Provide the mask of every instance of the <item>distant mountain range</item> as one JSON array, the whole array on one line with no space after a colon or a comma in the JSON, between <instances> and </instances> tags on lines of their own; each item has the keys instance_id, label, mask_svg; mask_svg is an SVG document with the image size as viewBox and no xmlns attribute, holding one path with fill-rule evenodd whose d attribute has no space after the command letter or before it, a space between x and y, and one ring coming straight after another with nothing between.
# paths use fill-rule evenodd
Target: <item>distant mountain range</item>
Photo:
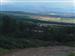
<instances>
[{"instance_id":1,"label":"distant mountain range","mask_svg":"<svg viewBox=\"0 0 75 56\"><path fill-rule=\"evenodd\" d=\"M64 18L71 18L75 19L75 13L61 13L57 12L45 13L34 13L21 11L0 11L1 13L5 12L3 13L8 13L13 14L11 13L15 14L19 14L23 15L21 14L31 15L44 16L54 17L57 18L57 17Z\"/></svg>"}]
</instances>

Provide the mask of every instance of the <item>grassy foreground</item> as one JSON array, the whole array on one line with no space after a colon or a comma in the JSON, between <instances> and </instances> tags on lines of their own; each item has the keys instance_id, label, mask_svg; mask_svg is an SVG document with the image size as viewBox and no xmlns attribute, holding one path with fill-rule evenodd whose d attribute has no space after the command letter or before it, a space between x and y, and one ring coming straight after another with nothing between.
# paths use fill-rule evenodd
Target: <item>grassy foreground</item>
<instances>
[{"instance_id":1,"label":"grassy foreground","mask_svg":"<svg viewBox=\"0 0 75 56\"><path fill-rule=\"evenodd\" d=\"M75 56L75 53L71 53L67 56Z\"/></svg>"},{"instance_id":2,"label":"grassy foreground","mask_svg":"<svg viewBox=\"0 0 75 56\"><path fill-rule=\"evenodd\" d=\"M0 56L8 52L10 51L8 49L0 48Z\"/></svg>"}]
</instances>

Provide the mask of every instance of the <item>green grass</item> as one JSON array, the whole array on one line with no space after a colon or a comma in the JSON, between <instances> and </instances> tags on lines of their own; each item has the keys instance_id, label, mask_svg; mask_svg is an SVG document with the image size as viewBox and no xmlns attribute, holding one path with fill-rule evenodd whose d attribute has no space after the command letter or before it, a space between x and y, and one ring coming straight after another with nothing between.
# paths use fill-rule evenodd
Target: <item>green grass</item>
<instances>
[{"instance_id":1,"label":"green grass","mask_svg":"<svg viewBox=\"0 0 75 56\"><path fill-rule=\"evenodd\" d=\"M0 56L8 52L10 51L7 49L0 48Z\"/></svg>"},{"instance_id":2,"label":"green grass","mask_svg":"<svg viewBox=\"0 0 75 56\"><path fill-rule=\"evenodd\" d=\"M68 55L69 56L75 56L75 52L74 54L73 52Z\"/></svg>"},{"instance_id":3,"label":"green grass","mask_svg":"<svg viewBox=\"0 0 75 56\"><path fill-rule=\"evenodd\" d=\"M60 22L72 23L75 23L75 19L69 18L49 18L48 21Z\"/></svg>"}]
</instances>

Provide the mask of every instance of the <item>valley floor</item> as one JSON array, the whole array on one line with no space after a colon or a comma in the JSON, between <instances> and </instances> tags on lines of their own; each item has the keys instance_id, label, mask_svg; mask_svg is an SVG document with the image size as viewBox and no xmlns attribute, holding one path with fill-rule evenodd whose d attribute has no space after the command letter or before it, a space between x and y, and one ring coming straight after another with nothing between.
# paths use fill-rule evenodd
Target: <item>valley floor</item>
<instances>
[{"instance_id":1,"label":"valley floor","mask_svg":"<svg viewBox=\"0 0 75 56\"><path fill-rule=\"evenodd\" d=\"M56 46L52 47L44 47L36 48L32 48L20 49L9 53L2 56L69 56L70 53L75 53L75 47L71 47L61 46Z\"/></svg>"}]
</instances>

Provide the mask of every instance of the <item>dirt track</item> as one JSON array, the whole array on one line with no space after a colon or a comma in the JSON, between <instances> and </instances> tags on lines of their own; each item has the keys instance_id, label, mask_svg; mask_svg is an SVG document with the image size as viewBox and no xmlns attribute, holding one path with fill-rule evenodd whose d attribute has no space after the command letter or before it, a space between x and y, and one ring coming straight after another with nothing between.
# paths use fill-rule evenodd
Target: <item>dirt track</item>
<instances>
[{"instance_id":1,"label":"dirt track","mask_svg":"<svg viewBox=\"0 0 75 56\"><path fill-rule=\"evenodd\" d=\"M2 56L67 56L69 53L74 52L75 52L75 48L73 47L67 47L61 46L57 46L55 47L45 47L35 48L31 48L23 49L12 52L9 53Z\"/></svg>"}]
</instances>

